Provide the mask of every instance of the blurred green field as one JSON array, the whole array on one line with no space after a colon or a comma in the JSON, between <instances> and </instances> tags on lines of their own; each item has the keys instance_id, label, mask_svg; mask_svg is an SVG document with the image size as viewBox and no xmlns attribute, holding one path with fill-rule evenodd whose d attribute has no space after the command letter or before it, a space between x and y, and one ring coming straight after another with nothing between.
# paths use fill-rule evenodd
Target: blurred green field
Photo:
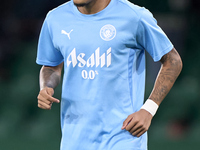
<instances>
[{"instance_id":1,"label":"blurred green field","mask_svg":"<svg viewBox=\"0 0 200 150\"><path fill-rule=\"evenodd\" d=\"M0 93L5 100L0 101L0 150L59 150L61 134L60 127L60 112L59 104L54 104L52 110L48 111L37 108L37 100L36 98L39 90L38 77L40 66L36 65L35 62L36 50L37 42L32 42L30 43L25 43L21 45L20 49L26 49L27 51L22 54L15 60L13 60L14 65L12 69L12 80L9 82L2 82L0 89ZM198 106L199 102L195 100L199 97L198 90L199 86L195 80L195 78L184 78L184 81L181 77L163 102L154 118L149 131L149 150L199 150L200 146L199 137L200 133L199 118L200 111ZM179 130L179 128L173 128L173 124L180 119L185 119L190 122L186 124L186 131L182 130L182 133L176 133L176 129ZM147 79L146 96L147 97L151 90L153 85L152 82ZM61 83L55 92L55 97L60 98L61 90ZM184 86L186 80L188 86Z\"/></svg>"},{"instance_id":2,"label":"blurred green field","mask_svg":"<svg viewBox=\"0 0 200 150\"><path fill-rule=\"evenodd\" d=\"M43 125L36 125L36 127L32 127L15 131L14 131L10 134L0 138L1 143L0 145L0 149L5 150L55 150L59 150L60 140L60 130L59 125L54 124L54 122L49 122L51 121L46 122L46 120ZM199 126L193 127L193 129L186 135L179 139L167 138L166 135L166 126L167 125L154 123L151 128L149 132L149 150L199 150L200 146L199 137L200 130ZM59 119L52 117L53 120L56 121ZM42 117L48 116L48 114L46 114ZM31 129L32 131L28 130Z\"/></svg>"}]
</instances>

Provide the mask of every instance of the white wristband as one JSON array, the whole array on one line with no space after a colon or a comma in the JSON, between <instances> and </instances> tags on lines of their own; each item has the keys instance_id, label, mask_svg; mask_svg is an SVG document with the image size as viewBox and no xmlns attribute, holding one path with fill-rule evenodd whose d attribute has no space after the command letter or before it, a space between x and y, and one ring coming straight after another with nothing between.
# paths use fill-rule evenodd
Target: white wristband
<instances>
[{"instance_id":1,"label":"white wristband","mask_svg":"<svg viewBox=\"0 0 200 150\"><path fill-rule=\"evenodd\" d=\"M159 106L152 100L151 99L147 99L143 106L140 108L143 109L149 112L149 114L150 112L153 117L155 115L157 110Z\"/></svg>"}]
</instances>

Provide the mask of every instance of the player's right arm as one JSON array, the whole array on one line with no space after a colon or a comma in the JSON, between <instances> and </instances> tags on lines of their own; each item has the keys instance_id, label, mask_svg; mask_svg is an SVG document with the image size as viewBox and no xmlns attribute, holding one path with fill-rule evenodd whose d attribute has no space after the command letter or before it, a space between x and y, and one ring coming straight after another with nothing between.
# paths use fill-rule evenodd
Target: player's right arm
<instances>
[{"instance_id":1,"label":"player's right arm","mask_svg":"<svg viewBox=\"0 0 200 150\"><path fill-rule=\"evenodd\" d=\"M40 71L40 91L37 98L38 98L38 107L42 109L45 109L50 110L53 102L57 103L61 102L59 100L53 97L54 92L54 88L59 84L61 78L61 74L63 66L63 63L62 63L59 65L54 67L48 66L42 66L41 70Z\"/></svg>"}]
</instances>

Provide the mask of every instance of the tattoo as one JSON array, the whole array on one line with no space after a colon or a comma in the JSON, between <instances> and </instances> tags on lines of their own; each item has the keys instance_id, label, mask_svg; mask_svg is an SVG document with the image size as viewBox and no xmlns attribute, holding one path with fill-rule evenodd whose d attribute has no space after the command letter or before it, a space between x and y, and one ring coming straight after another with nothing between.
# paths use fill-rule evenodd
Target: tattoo
<instances>
[{"instance_id":1,"label":"tattoo","mask_svg":"<svg viewBox=\"0 0 200 150\"><path fill-rule=\"evenodd\" d=\"M41 70L40 75L40 87L41 89L45 87L55 88L59 83L61 78L61 75L57 72L51 68L49 67L45 67Z\"/></svg>"},{"instance_id":2,"label":"tattoo","mask_svg":"<svg viewBox=\"0 0 200 150\"><path fill-rule=\"evenodd\" d=\"M182 62L180 57L179 56L179 55L175 49L174 49L167 54L163 56L161 60L162 66L158 75L155 83L154 88L149 98L153 100L157 103L160 104L165 97L168 93L172 87L174 83L181 71L182 67Z\"/></svg>"}]
</instances>

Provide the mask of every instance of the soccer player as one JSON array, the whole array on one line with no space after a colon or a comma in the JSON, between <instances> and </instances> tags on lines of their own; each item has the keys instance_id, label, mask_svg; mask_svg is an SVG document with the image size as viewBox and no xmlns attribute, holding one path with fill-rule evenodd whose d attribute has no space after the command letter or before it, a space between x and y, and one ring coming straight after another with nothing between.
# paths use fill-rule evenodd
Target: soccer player
<instances>
[{"instance_id":1,"label":"soccer player","mask_svg":"<svg viewBox=\"0 0 200 150\"><path fill-rule=\"evenodd\" d=\"M53 97L55 87L59 84L61 77L61 72L64 64L64 73L62 90L61 111L61 127L62 133L61 150L147 150L147 131L150 125L152 118L155 114L160 104L172 87L182 68L182 62L178 53L149 11L146 9L133 4L125 0L71 0L48 13L42 27L38 46L37 63L42 65L40 73L40 91L38 97L38 107L44 109L51 109L52 103L59 103L60 101ZM149 97L144 104L145 74L145 50L150 54L154 61L160 61L162 65L157 77L153 90Z\"/></svg>"}]
</instances>

